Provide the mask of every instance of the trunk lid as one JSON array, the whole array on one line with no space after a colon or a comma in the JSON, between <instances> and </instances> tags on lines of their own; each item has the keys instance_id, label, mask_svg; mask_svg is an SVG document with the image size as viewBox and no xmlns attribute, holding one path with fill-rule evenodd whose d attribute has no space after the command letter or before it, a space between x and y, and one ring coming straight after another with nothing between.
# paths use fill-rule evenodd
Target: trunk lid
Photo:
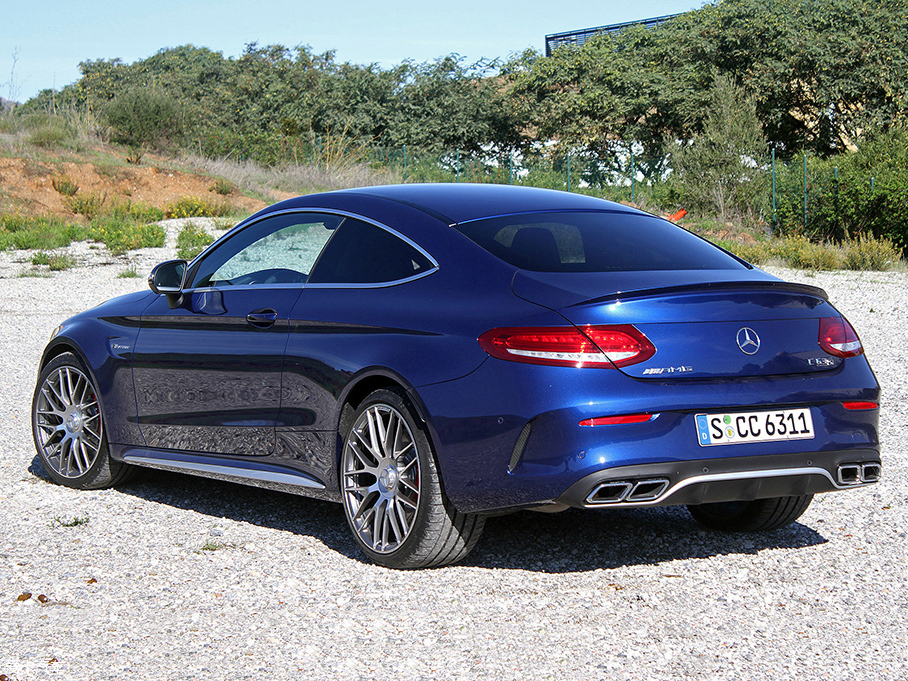
<instances>
[{"instance_id":1,"label":"trunk lid","mask_svg":"<svg viewBox=\"0 0 908 681\"><path fill-rule=\"evenodd\" d=\"M761 271L673 271L590 273L551 273L520 271L515 274L512 286L515 295L554 310L575 326L622 324L632 324L652 342L657 352L648 360L619 369L633 378L664 380L668 378L701 379L763 377L833 371L843 360L825 353L819 344L820 318L841 316L829 303L822 288L784 282Z\"/></svg>"}]
</instances>

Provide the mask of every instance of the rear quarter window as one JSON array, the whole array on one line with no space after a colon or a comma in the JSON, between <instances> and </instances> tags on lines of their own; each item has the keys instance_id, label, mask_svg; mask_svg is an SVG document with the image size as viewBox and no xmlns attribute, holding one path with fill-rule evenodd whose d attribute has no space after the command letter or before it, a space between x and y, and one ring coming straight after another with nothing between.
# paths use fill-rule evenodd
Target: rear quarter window
<instances>
[{"instance_id":1,"label":"rear quarter window","mask_svg":"<svg viewBox=\"0 0 908 681\"><path fill-rule=\"evenodd\" d=\"M712 244L669 222L653 216L613 212L576 212L514 215L455 224L456 229L494 255L520 269L545 272L602 272L615 271L748 269L745 264Z\"/></svg>"},{"instance_id":2,"label":"rear quarter window","mask_svg":"<svg viewBox=\"0 0 908 681\"><path fill-rule=\"evenodd\" d=\"M398 282L428 273L434 269L435 264L419 250L396 235L377 226L349 218L343 222L322 253L309 279L309 284L356 284L371 285Z\"/></svg>"}]
</instances>

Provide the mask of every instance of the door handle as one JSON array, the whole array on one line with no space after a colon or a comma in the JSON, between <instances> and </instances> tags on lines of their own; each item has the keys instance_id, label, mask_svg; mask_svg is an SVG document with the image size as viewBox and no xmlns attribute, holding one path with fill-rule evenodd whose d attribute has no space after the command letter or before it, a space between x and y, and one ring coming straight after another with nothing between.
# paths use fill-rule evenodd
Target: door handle
<instances>
[{"instance_id":1,"label":"door handle","mask_svg":"<svg viewBox=\"0 0 908 681\"><path fill-rule=\"evenodd\" d=\"M249 324L257 328L269 328L277 321L277 315L276 311L269 309L263 309L248 313L246 319Z\"/></svg>"}]
</instances>

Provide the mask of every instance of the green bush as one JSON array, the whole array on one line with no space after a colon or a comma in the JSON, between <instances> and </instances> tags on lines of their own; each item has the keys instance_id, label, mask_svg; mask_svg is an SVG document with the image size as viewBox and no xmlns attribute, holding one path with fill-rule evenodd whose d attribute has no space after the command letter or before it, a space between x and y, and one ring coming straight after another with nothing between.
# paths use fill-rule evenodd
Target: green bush
<instances>
[{"instance_id":1,"label":"green bush","mask_svg":"<svg viewBox=\"0 0 908 681\"><path fill-rule=\"evenodd\" d=\"M222 217L230 212L230 205L222 201L216 202L201 198L195 197L184 197L166 206L165 212L166 218L209 217Z\"/></svg>"},{"instance_id":2,"label":"green bush","mask_svg":"<svg viewBox=\"0 0 908 681\"><path fill-rule=\"evenodd\" d=\"M81 195L75 195L68 197L66 203L70 210L74 213L83 215L90 220L100 214L106 200L106 196L93 193L89 193Z\"/></svg>"},{"instance_id":3,"label":"green bush","mask_svg":"<svg viewBox=\"0 0 908 681\"><path fill-rule=\"evenodd\" d=\"M114 217L128 218L145 223L157 222L165 218L165 213L162 209L146 204L139 202L126 201L114 204L111 208L110 215Z\"/></svg>"},{"instance_id":4,"label":"green bush","mask_svg":"<svg viewBox=\"0 0 908 681\"><path fill-rule=\"evenodd\" d=\"M207 246L213 242L214 238L203 229L194 225L185 225L177 237L177 257L187 260L191 260L203 250Z\"/></svg>"},{"instance_id":5,"label":"green bush","mask_svg":"<svg viewBox=\"0 0 908 681\"><path fill-rule=\"evenodd\" d=\"M726 250L754 265L763 265L779 257L777 252L771 243L761 242L742 242L730 240L717 239L712 241Z\"/></svg>"},{"instance_id":6,"label":"green bush","mask_svg":"<svg viewBox=\"0 0 908 681\"><path fill-rule=\"evenodd\" d=\"M890 269L894 263L898 262L900 258L900 252L893 243L886 239L877 239L862 236L859 239L844 243L845 255L844 267L851 270L874 271L884 271Z\"/></svg>"},{"instance_id":7,"label":"green bush","mask_svg":"<svg viewBox=\"0 0 908 681\"><path fill-rule=\"evenodd\" d=\"M48 253L43 251L39 251L32 256L31 261L33 265L43 265L48 266L49 270L54 271L60 271L68 269L74 266L75 262L73 258L64 254L60 254Z\"/></svg>"},{"instance_id":8,"label":"green bush","mask_svg":"<svg viewBox=\"0 0 908 681\"><path fill-rule=\"evenodd\" d=\"M179 110L175 100L161 91L151 88L134 88L118 95L105 106L102 114L113 130L112 140L126 145L131 149L130 162L138 162L146 149L159 147L166 141L177 135L179 126Z\"/></svg>"},{"instance_id":9,"label":"green bush","mask_svg":"<svg viewBox=\"0 0 908 681\"><path fill-rule=\"evenodd\" d=\"M66 176L53 177L52 184L55 190L62 195L70 197L75 195L78 191L80 187L74 180Z\"/></svg>"},{"instance_id":10,"label":"green bush","mask_svg":"<svg viewBox=\"0 0 908 681\"><path fill-rule=\"evenodd\" d=\"M48 250L67 246L73 241L77 241L86 238L86 232L83 227L66 222L58 218L36 217L28 217L11 214L0 214L0 250L17 249L39 249Z\"/></svg>"},{"instance_id":11,"label":"green bush","mask_svg":"<svg viewBox=\"0 0 908 681\"><path fill-rule=\"evenodd\" d=\"M786 237L777 251L789 266L800 269L827 270L843 269L844 265L844 257L841 251L835 247L825 243L814 243L802 235Z\"/></svg>"},{"instance_id":12,"label":"green bush","mask_svg":"<svg viewBox=\"0 0 908 681\"><path fill-rule=\"evenodd\" d=\"M225 196L229 195L235 191L235 186L229 181L222 178L217 178L210 188L210 190L215 192L220 195Z\"/></svg>"},{"instance_id":13,"label":"green bush","mask_svg":"<svg viewBox=\"0 0 908 681\"><path fill-rule=\"evenodd\" d=\"M71 140L71 135L62 121L49 120L46 124L31 131L26 139L32 144L44 148L52 148L64 145Z\"/></svg>"},{"instance_id":14,"label":"green bush","mask_svg":"<svg viewBox=\"0 0 908 681\"><path fill-rule=\"evenodd\" d=\"M808 156L807 161L807 220L805 225L804 211L805 175L803 157L789 166L777 165L777 220L781 233L805 232L811 238L840 241L868 236L887 239L903 252L908 250L908 131L895 128L863 144L858 151L845 153L825 159Z\"/></svg>"},{"instance_id":15,"label":"green bush","mask_svg":"<svg viewBox=\"0 0 908 681\"><path fill-rule=\"evenodd\" d=\"M104 243L113 255L119 255L133 249L153 247L162 247L165 242L165 232L159 225L141 224L133 220L119 216L108 216L91 221L88 231L88 235L91 239Z\"/></svg>"}]
</instances>

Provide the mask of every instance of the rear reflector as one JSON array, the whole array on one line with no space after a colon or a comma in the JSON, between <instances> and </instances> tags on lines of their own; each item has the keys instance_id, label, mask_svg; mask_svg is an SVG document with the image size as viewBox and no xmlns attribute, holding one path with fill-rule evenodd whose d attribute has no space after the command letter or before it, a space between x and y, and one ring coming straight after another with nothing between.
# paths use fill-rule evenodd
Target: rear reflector
<instances>
[{"instance_id":1,"label":"rear reflector","mask_svg":"<svg viewBox=\"0 0 908 681\"><path fill-rule=\"evenodd\" d=\"M848 410L873 410L879 408L879 404L874 402L864 401L853 401L851 402L843 402L843 407Z\"/></svg>"},{"instance_id":2,"label":"rear reflector","mask_svg":"<svg viewBox=\"0 0 908 681\"><path fill-rule=\"evenodd\" d=\"M621 415L617 416L599 417L584 420L579 422L579 426L591 426L614 425L640 423L649 421L653 419L655 415L648 413L643 413L639 414Z\"/></svg>"},{"instance_id":3,"label":"rear reflector","mask_svg":"<svg viewBox=\"0 0 908 681\"><path fill-rule=\"evenodd\" d=\"M844 358L860 355L864 352L861 342L853 328L848 321L841 317L820 319L819 342L822 349L829 354Z\"/></svg>"},{"instance_id":4,"label":"rear reflector","mask_svg":"<svg viewBox=\"0 0 908 681\"><path fill-rule=\"evenodd\" d=\"M493 357L510 361L557 366L613 368L642 362L655 355L655 348L646 336L631 325L601 325L582 327L525 327L493 329L482 334L477 341L484 350Z\"/></svg>"}]
</instances>

